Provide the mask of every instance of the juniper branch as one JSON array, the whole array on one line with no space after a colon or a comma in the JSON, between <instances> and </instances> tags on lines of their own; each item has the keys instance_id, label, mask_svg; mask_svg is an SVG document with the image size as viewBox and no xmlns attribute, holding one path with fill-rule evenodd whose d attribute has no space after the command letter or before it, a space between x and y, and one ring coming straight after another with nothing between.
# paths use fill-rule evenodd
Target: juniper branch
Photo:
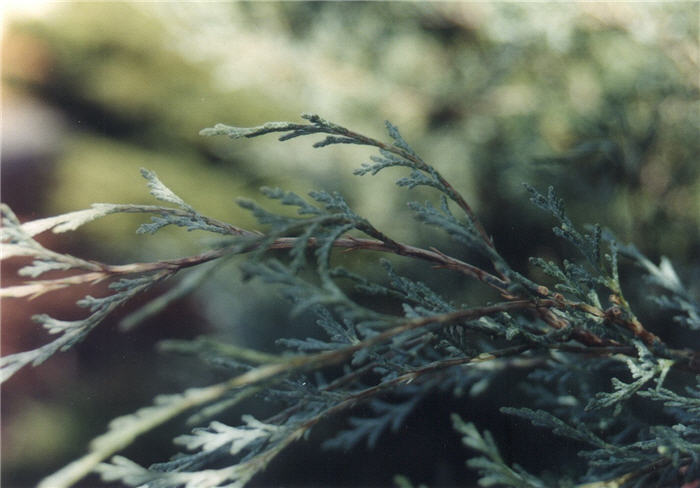
<instances>
[{"instance_id":1,"label":"juniper branch","mask_svg":"<svg viewBox=\"0 0 700 488\"><path fill-rule=\"evenodd\" d=\"M328 121L315 114L302 114L302 118L309 120L311 124L298 124L287 122L270 122L258 127L244 128L218 124L211 128L203 129L199 134L208 136L217 135L224 135L234 138L246 137L251 138L273 132L286 132L287 134L280 137L281 141L287 140L304 135L319 133L332 134L328 138L315 144L314 147L323 147L330 144L339 143L350 143L371 146L395 155L413 163L417 169L435 175L438 181L447 191L448 196L455 201L468 217L475 227L483 240L488 246L493 248L493 242L473 210L463 197L441 174L412 151L395 144L389 144L353 131L337 124Z\"/></svg>"},{"instance_id":2,"label":"juniper branch","mask_svg":"<svg viewBox=\"0 0 700 488\"><path fill-rule=\"evenodd\" d=\"M211 219L212 223L223 229L228 229L244 239L242 243L237 241L228 246L181 258L142 263L133 263L122 265L111 265L95 261L85 261L85 266L98 271L62 278L34 281L30 284L0 289L0 296L10 297L37 296L63 287L88 283L93 284L123 276L163 271L170 276L181 270L212 261L231 254L241 254L254 251L260 247L264 238L264 234L217 221ZM332 246L349 251L361 250L385 252L432 262L438 267L457 271L480 281L494 288L507 298L515 300L520 298L507 290L508 283L481 268L449 256L434 248L428 250L391 240L389 243L379 240L345 236L334 241ZM553 329L565 329L571 327L566 319L553 313L552 308L572 308L579 309L598 317L609 319L631 329L648 344L659 342L655 335L648 333L638 321L631 322L619 314L615 315L584 303L568 301L558 294L552 293L545 287L540 287L540 294L555 298L532 301L531 306ZM572 328L572 337L583 344L600 347L619 345L615 341L602 339L587 331ZM298 237L280 237L267 244L267 249L282 250L294 248ZM163 207L140 207L135 210L128 205L128 211L162 211ZM51 228L34 222L26 223L27 228L47 230ZM317 243L312 237L308 243L311 248ZM43 221L50 221L55 218L50 218Z\"/></svg>"},{"instance_id":3,"label":"juniper branch","mask_svg":"<svg viewBox=\"0 0 700 488\"><path fill-rule=\"evenodd\" d=\"M618 244L596 225L590 234L577 231L551 188L545 197L530 187L534 203L553 214L560 225L553 230L577 248L587 260L583 263L532 261L558 282L553 291L514 271L499 252L466 201L434 168L422 160L403 139L395 126L386 123L392 145L366 136L307 113L308 124L276 122L246 129L220 125L202 132L239 138L281 132L280 141L311 134L327 134L314 148L335 144L358 144L378 148L381 156L355 172L361 175L396 166L411 168L411 175L396 182L404 187L429 186L441 192L441 206L412 204L420 222L442 229L457 242L489 259L495 272L455 258L433 247L425 249L396 241L355 213L338 193L312 192L310 201L279 189L263 189L265 196L297 208L298 217L279 216L248 200L240 205L252 211L267 231L250 230L203 216L159 180L153 171L141 171L153 196L174 206L97 204L85 210L20 224L9 208L2 206L4 257L28 256L36 259L19 273L35 280L0 291L0 297L31 297L69 286L92 285L108 279L115 294L101 298L86 297L77 303L91 311L84 321L68 322L41 315L40 320L49 331L64 335L41 350L1 358L5 377L25 364L38 363L60 349L70 347L125 301L183 270L209 263L200 269L214 269L220 260L241 254L251 255L244 271L278 285L294 303L294 310L314 310L328 339L281 339L279 344L297 352L272 354L201 340L192 342L170 341L160 349L194 354L212 363L219 361L236 373L225 382L156 399L154 405L111 423L109 431L95 440L84 457L43 481L42 486L68 486L94 469L107 480L154 487L244 485L290 443L302 437L322 419L366 401L377 417L351 420L354 431L344 431L333 442L350 446L365 435L370 445L388 425L397 425L426 392L446 384L478 392L494 375L486 369L475 371L470 366L490 361L497 368L520 366L534 369L546 382L559 381L560 392L546 390L540 401L551 401L558 409L577 403L563 418L542 410L504 408L501 412L514 413L576 440L594 439L599 450L582 452L605 486L647 479L653 467L675 475L681 466L692 476L700 467L696 453L699 432L695 417L698 391L689 388L687 397L662 388L670 370L700 371L697 351L671 349L642 325L623 296L617 260ZM139 232L152 233L167 225L216 233L226 238L217 248L181 258L151 262L112 265L49 251L32 238L42 231L65 232L113 213L151 213L152 221L139 227ZM103 462L143 433L184 412L196 409L191 418L199 422L259 392L285 399L287 406L263 423L248 416L240 429L216 422L175 440L198 452L147 469L116 455L109 464ZM422 283L403 277L387 266L387 286L332 266L333 249L349 252L375 251L404 257L465 275L495 290L504 301L479 307L456 306ZM605 421L612 425L623 417L623 405L634 396L661 403L682 422L673 426L653 426L636 441L607 439L602 424L588 423L593 410L615 409ZM547 485L520 468L506 466L494 443L465 423L464 432L486 456L469 463L486 473L481 482ZM696 309L668 262L657 267L630 248L621 246L622 254L637 260L667 292L675 294L665 304L684 309L687 326L695 327ZM587 391L571 402L573 392L590 384L566 385L581 357L596 358L587 364L607 374L623 363L634 380L610 375L611 391ZM382 313L349 298L340 285L340 278L352 279L362 291L400 301L404 315ZM196 471L224 455L238 457L238 463L221 468ZM345 370L326 384L324 378L307 385L307 374L336 371L341 364ZM196 287L197 282L176 289L151 308L156 309ZM377 397L387 392L411 396L410 401L390 405ZM78 273L54 279L37 279L42 273L61 270ZM315 278L308 280L302 272L312 254L316 267ZM612 306L604 308L598 289L607 288ZM466 222L454 217L449 199L466 214ZM271 258L279 253L290 256L288 261ZM601 251L601 245L609 245L609 256Z\"/></svg>"},{"instance_id":4,"label":"juniper branch","mask_svg":"<svg viewBox=\"0 0 700 488\"><path fill-rule=\"evenodd\" d=\"M340 350L317 353L312 355L292 357L262 365L219 384L196 389L179 396L142 422L131 422L128 428L121 426L118 434L109 432L93 441L93 450L78 460L43 480L38 488L62 488L70 486L85 476L97 466L100 462L132 442L135 438L183 412L214 401L229 391L271 380L280 381L282 377L296 371L302 371L327 367L340 363L350 358L357 351L384 342L401 333L431 324L448 324L458 320L472 319L508 310L519 309L530 306L527 302L509 302L487 307L462 310L452 313L410 320L363 341ZM470 360L477 361L494 359L497 355L487 355ZM403 381L409 380L411 376L406 376Z\"/></svg>"}]
</instances>

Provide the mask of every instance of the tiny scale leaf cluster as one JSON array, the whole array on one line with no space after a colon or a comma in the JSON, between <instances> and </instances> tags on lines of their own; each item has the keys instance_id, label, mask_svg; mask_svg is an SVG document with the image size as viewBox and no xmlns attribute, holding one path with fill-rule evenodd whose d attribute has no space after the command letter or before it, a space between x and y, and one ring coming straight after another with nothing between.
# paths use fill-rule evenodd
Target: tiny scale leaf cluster
<instances>
[{"instance_id":1,"label":"tiny scale leaf cluster","mask_svg":"<svg viewBox=\"0 0 700 488\"><path fill-rule=\"evenodd\" d=\"M393 435L424 397L439 391L479 396L500 376L524 367L528 374L521 387L530 400L522 405L499 405L501 414L517 417L579 444L581 462L557 472L533 473L506 460L493 436L454 414L451 420L469 455L465 468L478 472L481 486L545 487L550 486L606 487L691 486L700 479L700 352L672 346L643 326L625 296L619 268L621 258L637 264L646 275L649 299L673 318L668 327L684 328L696 339L700 330L700 305L682 284L670 261L665 258L657 265L598 225L582 229L573 224L552 187L543 193L528 185L532 203L551 216L554 235L569 242L577 254L558 263L533 256L532 263L552 280L548 287L514 270L460 192L411 148L394 125L386 122L389 142L373 139L312 114L303 114L304 123L272 122L248 129L219 124L201 132L204 136L254 137L281 132L280 141L319 134L317 148L347 143L373 147L379 152L354 172L358 177L371 177L390 168L404 169L396 184L403 188L427 187L436 193L435 201L408 203L419 224L444 233L470 256L480 256L478 266L433 248L426 249L395 240L352 209L341 194L315 190L305 197L277 188L263 188L263 196L295 211L279 213L248 199L238 202L255 216L261 228L252 230L204 216L147 170L141 172L157 205L95 203L91 208L21 224L7 205L2 206L2 258L29 257L32 261L18 272L30 281L1 289L5 298L29 298L67 287L109 281L111 293L101 298L86 296L76 304L86 310L86 319L67 321L41 314L32 318L55 338L43 347L0 358L0 372L3 382L23 367L34 366L80 342L117 307L170 278L183 275L170 290L127 317L122 324L128 329L193 290L218 268L219 261L245 255L240 265L246 277L266 282L292 303L292 317L315 315L319 337L280 338L276 355L206 338L163 341L160 349L200 357L205 364L226 368L229 378L220 383L156 397L151 405L112 421L107 431L92 441L85 455L42 481L40 488L69 487L93 471L105 481L150 488L235 488L244 486L288 446L303 439L321 420L344 413L347 419L346 427L323 442L326 449L373 448L382 435ZM40 232L68 232L113 213L144 213L152 218L136 231L152 235L168 225L217 234L217 244L193 256L153 262L110 265L49 250L34 239ZM368 260L380 253L438 268L435 273L459 273L496 292L501 300L476 306L454 303L424 283L402 276L387 259L380 260L385 278L380 280L340 266L339 251L373 251ZM152 466L142 466L117 454L144 433L186 412L192 429L173 439L183 452ZM276 414L263 420L247 413L236 427L217 420L220 414L255 395L281 406ZM630 404L643 401L665 413L653 425ZM72 271L67 277L43 279L45 272ZM397 307L381 307L361 297L373 297ZM412 486L410 479L397 474L396 486ZM354 416L355 406L364 405L364 416Z\"/></svg>"}]
</instances>

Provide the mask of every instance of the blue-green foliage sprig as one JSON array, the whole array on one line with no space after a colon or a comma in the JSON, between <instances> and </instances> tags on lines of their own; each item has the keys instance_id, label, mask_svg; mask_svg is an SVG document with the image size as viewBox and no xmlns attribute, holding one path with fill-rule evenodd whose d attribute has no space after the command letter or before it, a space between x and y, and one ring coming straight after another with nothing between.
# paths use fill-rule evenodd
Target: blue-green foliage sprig
<instances>
[{"instance_id":1,"label":"blue-green foliage sprig","mask_svg":"<svg viewBox=\"0 0 700 488\"><path fill-rule=\"evenodd\" d=\"M524 185L532 195L531 200L535 205L549 212L559 221L559 226L553 228L555 234L570 242L587 260L588 266L564 260L563 269L552 262L536 258L531 259L532 263L542 268L544 272L558 281L555 285L556 289L579 301L578 308L591 315L591 319L585 321L584 328L599 336L603 333L601 327L609 331L602 336L616 340L622 335L640 339L648 345L663 349L665 346L659 337L644 328L635 315L630 304L624 296L619 270L619 244L609 231L603 231L599 225L591 226L591 233L582 233L575 228L565 211L563 201L557 197L552 187L549 187L546 197L530 186ZM599 296L601 287L607 290L610 303L606 309ZM608 252L603 252L606 245Z\"/></svg>"},{"instance_id":2,"label":"blue-green foliage sprig","mask_svg":"<svg viewBox=\"0 0 700 488\"><path fill-rule=\"evenodd\" d=\"M317 316L316 324L322 329L328 338L328 340L323 340L314 338L298 339L294 338L286 339L278 339L277 343L287 348L297 350L301 352L336 349L352 344L358 343L360 339L357 332L355 322L347 318L341 322L337 320L329 310L325 307L319 306L314 310Z\"/></svg>"},{"instance_id":3,"label":"blue-green foliage sprig","mask_svg":"<svg viewBox=\"0 0 700 488\"><path fill-rule=\"evenodd\" d=\"M602 274L608 272L605 268L602 259L601 242L602 244L602 231L599 225L593 226L592 233L583 234L577 230L572 222L566 213L564 203L562 199L558 198L553 187L549 187L546 195L541 194L533 187L526 184L525 187L532 195L530 200L538 207L552 214L558 220L559 225L553 228L553 232L558 236L570 242L587 260L595 272ZM617 273L616 266L614 266L608 271L611 275Z\"/></svg>"},{"instance_id":4,"label":"blue-green foliage sprig","mask_svg":"<svg viewBox=\"0 0 700 488\"><path fill-rule=\"evenodd\" d=\"M159 180L155 172L141 168L141 175L148 181L148 186L152 195L157 199L167 203L174 204L181 209L181 212L173 212L172 209L164 209L159 216L152 217L151 223L143 224L138 228L137 233L143 233L152 234L169 225L173 225L184 228L189 231L199 230L227 235L231 235L234 228L215 221L206 217L198 212Z\"/></svg>"},{"instance_id":5,"label":"blue-green foliage sprig","mask_svg":"<svg viewBox=\"0 0 700 488\"><path fill-rule=\"evenodd\" d=\"M84 283L93 284L105 280L113 280L109 287L114 293L101 297L86 296L75 303L88 310L89 315L83 319L69 321L57 319L46 314L37 314L32 319L43 326L50 334L59 335L56 339L36 349L6 356L0 359L0 380L4 381L24 366L40 364L59 351L66 351L81 341L117 308L177 273L181 266L187 267L239 252L246 248L245 240L255 236L255 234L200 214L159 180L154 172L142 168L141 173L146 180L151 194L160 201L175 205L175 207L108 203L93 204L90 209L82 210L21 224L8 206L1 204L3 258L18 256L32 257L33 261L19 270L18 275L35 278L52 271L72 271L82 273L3 289L3 297L38 296L53 290ZM228 236L236 240L221 245L218 250L208 251L192 260L112 266L49 250L40 244L33 236L49 230L60 233L74 230L99 218L118 213L141 213L153 215L151 223L141 224L136 233L154 233L166 226L173 225L192 231L199 230ZM130 327L157 312L183 294L174 293L161 298L158 304L150 304L129 318Z\"/></svg>"},{"instance_id":6,"label":"blue-green foliage sprig","mask_svg":"<svg viewBox=\"0 0 700 488\"><path fill-rule=\"evenodd\" d=\"M386 126L388 134L393 141L391 145L355 132L324 119L315 114L304 113L301 117L311 124L301 124L286 122L269 122L260 126L246 128L217 124L212 128L203 129L199 134L207 136L225 135L232 138L255 137L274 132L287 132L278 139L283 141L302 136L320 133L329 134L326 138L312 145L316 148L324 147L334 144L354 144L372 146L378 148L382 158L372 157L373 164L366 164L354 172L358 175L376 174L383 169L394 166L407 167L412 170L409 176L398 180L397 184L411 188L418 186L429 186L435 188L457 204L465 213L469 221L486 245L493 247L490 237L466 201L436 169L421 159L400 134L398 128L387 121Z\"/></svg>"},{"instance_id":7,"label":"blue-green foliage sprig","mask_svg":"<svg viewBox=\"0 0 700 488\"><path fill-rule=\"evenodd\" d=\"M86 318L78 320L61 320L46 314L37 314L32 317L33 321L40 324L51 334L58 337L50 342L32 350L4 356L0 359L0 381L5 381L20 369L30 364L35 366L41 364L59 351L66 351L82 340L115 309L133 297L147 290L167 276L168 272L155 272L129 278L124 278L111 284L110 288L117 292L100 298L87 296L76 303L80 306L89 309L89 314ZM103 267L95 262L51 251L40 244L34 239L33 234L44 229L33 230L31 226L23 226L8 207L2 204L2 241L4 249L4 258L16 255L34 257L34 262L18 270L20 275L35 278L50 271L79 271L85 274L76 278L70 278L43 281L34 286L30 284L8 289L10 296L37 296L52 290L68 286L73 282L90 282L98 280L105 276ZM63 226L69 229L74 225L79 226L93 217L78 216L78 223L71 224L69 219L59 219L48 223L48 227ZM112 213L105 203L103 208L96 208L95 212L105 214Z\"/></svg>"},{"instance_id":8,"label":"blue-green foliage sprig","mask_svg":"<svg viewBox=\"0 0 700 488\"><path fill-rule=\"evenodd\" d=\"M569 410L562 404L558 405L559 416L555 416L544 410L532 410L528 408L501 408L502 412L527 419L535 425L546 428L558 435L590 445L593 449L581 450L578 454L588 461L588 471L584 478L590 481L605 479L623 486L663 486L681 479L687 482L697 479L700 469L700 383L695 387L686 387L686 396L661 386L672 365L671 361L657 358L641 343L637 342L638 359L628 358L624 360L634 381L627 383L612 377L613 391L608 393L598 392L588 403L583 412L580 402L575 402ZM663 404L670 416L675 417L678 423L649 425L636 418L629 409L628 400L635 396ZM588 381L581 381L584 375L577 374L572 378L580 383L579 387L585 387L586 383L595 384L595 377L600 375L606 368L604 361ZM564 370L553 365L551 373L557 375L560 382ZM612 414L609 418L599 410L608 409ZM630 440L631 434L637 432L636 440ZM569 423L562 420L561 416L569 416ZM544 391L532 388L530 394ZM545 379L541 374L532 378Z\"/></svg>"},{"instance_id":9,"label":"blue-green foliage sprig","mask_svg":"<svg viewBox=\"0 0 700 488\"><path fill-rule=\"evenodd\" d=\"M487 256L502 269L507 269L507 266L503 266L505 262L489 243L482 238L474 224L470 221L464 222L458 220L450 210L444 197L442 197L439 210L429 202L422 203L414 202L409 202L409 206L415 213L417 219L426 224L440 229L445 232L456 241L465 245L468 249L475 250Z\"/></svg>"},{"instance_id":10,"label":"blue-green foliage sprig","mask_svg":"<svg viewBox=\"0 0 700 488\"><path fill-rule=\"evenodd\" d=\"M480 475L479 484L484 487L499 486L504 486L520 488L544 488L548 486L543 480L529 473L516 464L511 467L504 460L490 432L480 433L473 423L466 423L458 415L452 414L453 428L463 435L462 441L465 446L477 452L481 455L470 459L466 462L469 467L478 471Z\"/></svg>"},{"instance_id":11,"label":"blue-green foliage sprig","mask_svg":"<svg viewBox=\"0 0 700 488\"><path fill-rule=\"evenodd\" d=\"M556 280L555 287L556 290L578 300L590 303L590 304L602 308L598 295L595 290L596 281L592 274L583 267L567 260L563 260L563 269L555 263L551 261L547 261L541 258L531 258L530 262L541 269L544 273Z\"/></svg>"},{"instance_id":12,"label":"blue-green foliage sprig","mask_svg":"<svg viewBox=\"0 0 700 488\"><path fill-rule=\"evenodd\" d=\"M694 331L700 330L700 303L683 285L670 260L663 255L658 266L642 254L635 246L630 244L622 247L620 253L631 259L641 267L646 273L645 279L654 288L654 292L648 295L649 299L661 308L671 311L675 314L673 318L680 325ZM662 294L657 293L659 289Z\"/></svg>"},{"instance_id":13,"label":"blue-green foliage sprig","mask_svg":"<svg viewBox=\"0 0 700 488\"><path fill-rule=\"evenodd\" d=\"M379 237L385 242L394 242L377 230L365 219L355 213L339 193L330 193L323 191L310 192L309 196L318 204L313 205L294 193L275 189L264 188L263 192L267 197L278 201L284 205L297 207L297 216L288 216L271 212L254 202L248 201L238 202L245 208L251 211L260 223L268 226L268 232L261 237L254 257L262 258L265 252L282 237L294 232L298 233L290 247L291 264L286 265L277 260L263 260L247 262L243 267L246 273L259 276L268 283L275 283L283 286L282 291L294 304L293 313L297 314L315 305L328 305L343 306L345 310L353 315L369 315L365 311L352 302L336 284L333 276L331 262L331 252L336 241L354 229L359 230L372 237ZM321 286L317 286L296 275L305 265L308 248L313 248L316 259L316 268Z\"/></svg>"},{"instance_id":14,"label":"blue-green foliage sprig","mask_svg":"<svg viewBox=\"0 0 700 488\"><path fill-rule=\"evenodd\" d=\"M517 416L529 420L534 425L547 428L556 434L562 436L597 447L608 448L611 446L591 431L586 425L582 423L572 426L546 411L542 410L534 410L527 408L518 408L502 407L501 411L507 414Z\"/></svg>"},{"instance_id":15,"label":"blue-green foliage sprig","mask_svg":"<svg viewBox=\"0 0 700 488\"><path fill-rule=\"evenodd\" d=\"M390 281L390 286L402 300L406 303L420 304L432 313L443 313L455 311L456 307L452 304L448 303L442 296L422 282L412 280L404 276L398 274L395 270L390 261L382 259L381 263L386 271Z\"/></svg>"},{"instance_id":16,"label":"blue-green foliage sprig","mask_svg":"<svg viewBox=\"0 0 700 488\"><path fill-rule=\"evenodd\" d=\"M586 410L591 410L610 407L614 406L619 411L623 401L628 399L653 379L657 378L657 385L660 387L669 369L672 365L672 360L660 359L651 354L649 350L639 341L634 342L638 352L638 357L635 359L627 357L624 360L634 381L629 384L617 378L612 378L613 392L599 392L590 400L586 406Z\"/></svg>"},{"instance_id":17,"label":"blue-green foliage sprig","mask_svg":"<svg viewBox=\"0 0 700 488\"><path fill-rule=\"evenodd\" d=\"M52 341L33 350L27 351L5 356L0 359L1 377L3 381L25 366L30 364L36 366L42 363L59 351L66 351L81 341L99 324L118 307L134 297L144 292L166 277L164 273L158 273L131 279L122 279L119 283L121 287L110 286L110 288L117 289L116 293L100 298L95 298L89 295L77 302L79 306L89 309L90 315L84 319L68 321L57 319L47 314L37 314L31 317L33 321L40 324L51 334L60 336Z\"/></svg>"},{"instance_id":18,"label":"blue-green foliage sprig","mask_svg":"<svg viewBox=\"0 0 700 488\"><path fill-rule=\"evenodd\" d=\"M387 429L395 433L402 426L406 418L419 403L426 392L419 388L404 388L404 394L409 397L401 402L388 402L378 399L374 399L369 402L369 407L374 416L369 417L351 417L348 422L352 429L340 431L337 435L324 441L323 447L331 449L342 449L347 450L352 448L361 442L366 440L367 448L373 448L381 436Z\"/></svg>"},{"instance_id":19,"label":"blue-green foliage sprig","mask_svg":"<svg viewBox=\"0 0 700 488\"><path fill-rule=\"evenodd\" d=\"M618 244L610 234L604 239L604 233L599 224L592 225L590 233L582 233L576 229L566 212L563 200L557 197L553 187L549 187L546 195L541 194L533 187L526 184L526 188L531 194L531 201L540 208L552 214L558 220L559 225L553 228L553 232L558 236L568 241L585 257L591 269L591 273L576 264L565 261L564 281L579 283L584 286L588 295L595 284L602 285L621 297L622 293L619 277L618 262ZM556 269L556 265L539 260L533 262L542 267L548 274L561 276L562 272ZM608 244L609 254L603 252L603 242ZM569 291L580 288L576 286L569 286Z\"/></svg>"}]
</instances>

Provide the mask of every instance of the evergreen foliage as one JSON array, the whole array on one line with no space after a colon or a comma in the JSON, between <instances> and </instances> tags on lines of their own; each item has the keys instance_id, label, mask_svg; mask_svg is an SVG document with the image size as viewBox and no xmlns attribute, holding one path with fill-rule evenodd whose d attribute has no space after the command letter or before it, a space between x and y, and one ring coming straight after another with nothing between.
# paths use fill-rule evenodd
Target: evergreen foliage
<instances>
[{"instance_id":1,"label":"evergreen foliage","mask_svg":"<svg viewBox=\"0 0 700 488\"><path fill-rule=\"evenodd\" d=\"M1 358L3 381L26 365L36 365L79 342L120 305L165 280L194 267L199 267L159 298L127 319L127 327L161 310L206 279L220 260L246 254L242 267L247 277L267 282L293 304L292 317L301 321L313 313L320 336L279 339L280 354L272 354L208 339L164 341L161 349L195 356L230 373L224 382L157 397L152 405L112 421L106 433L93 440L86 455L41 482L42 488L68 487L94 471L105 481L152 488L243 487L289 445L303 438L322 420L342 413L348 415L347 427L325 441L323 447L345 449L364 444L372 448L380 437L398 429L424 397L440 391L477 396L498 376L524 367L528 373L521 386L530 399L526 405L503 405L499 411L576 442L583 464L563 465L558 472L532 473L503 456L493 436L454 414L452 420L466 447L477 454L466 463L480 474L481 486L545 487L554 485L600 487L678 486L700 479L700 361L699 351L669 343L643 325L626 296L620 258L630 259L646 273L649 299L674 317L667 327L685 328L695 340L700 326L700 305L683 286L668 258L655 265L633 246L618 243L611 232L595 225L584 231L574 225L552 187L544 194L528 186L533 204L554 216L554 234L568 242L579 255L558 263L535 257L531 259L552 281L546 286L514 270L458 190L415 152L391 123L386 123L390 144L365 136L312 114L303 114L306 123L272 122L247 129L220 124L202 131L203 135L253 138L277 131L280 141L316 134L324 136L314 148L346 143L374 147L380 153L354 172L359 176L374 175L394 166L409 170L395 183L410 190L421 185L437 191L438 202L408 203L419 223L441 231L478 260L471 264L433 248L423 248L396 241L354 211L339 193L312 191L307 198L278 188L263 188L263 196L285 207L282 213L246 199L238 203L257 218L262 230L249 230L204 216L164 185L152 171L141 171L153 196L166 205L95 204L89 209L21 224L6 205L2 207L3 258L28 255L33 261L19 271L30 283L1 289L3 298L33 297L61 288L110 280L111 295L99 298L87 296L76 304L89 312L86 319L65 322L43 314L34 319L57 338L37 349ZM110 265L50 251L34 239L41 231L66 232L113 213L146 213L152 216L137 232L152 234L169 225L217 234L217 244L197 255L155 262ZM493 290L501 299L476 306L453 303L428 285L399 274L388 260L380 260L386 275L381 283L339 265L338 251L372 251L430 263L438 273L460 273ZM147 468L116 454L144 433L186 412L194 429L173 439L184 452ZM280 410L264 420L245 414L239 427L224 424L217 416L253 395L267 399ZM665 414L649 421L642 411L652 406ZM66 277L41 279L44 272L73 271ZM408 478L396 476L398 486L412 486ZM353 407L365 405L362 417Z\"/></svg>"}]
</instances>

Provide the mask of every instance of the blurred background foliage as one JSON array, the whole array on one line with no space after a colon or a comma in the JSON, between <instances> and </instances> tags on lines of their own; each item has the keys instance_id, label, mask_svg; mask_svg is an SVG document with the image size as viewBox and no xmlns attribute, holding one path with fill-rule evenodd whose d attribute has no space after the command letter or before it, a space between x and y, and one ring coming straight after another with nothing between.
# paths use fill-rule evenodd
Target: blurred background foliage
<instances>
[{"instance_id":1,"label":"blurred background foliage","mask_svg":"<svg viewBox=\"0 0 700 488\"><path fill-rule=\"evenodd\" d=\"M33 3L34 9L7 9L3 18L2 65L3 80L2 197L25 220L83 208L94 202L150 202L137 168L154 169L165 183L204 214L253 228L254 222L235 205L235 197L257 198L259 185L279 186L302 193L318 188L340 190L357 210L396 238L461 254L458 248L428 230L417 229L405 207L405 199L430 199L429 192L407 192L393 186L391 175L357 178L350 173L372 153L354 146L313 150L304 138L278 144L274 138L238 141L201 138L197 131L218 122L243 126L274 120L297 120L300 112L312 112L365 134L385 139L383 119L392 121L423 158L438 167L474 206L499 248L524 272L531 254L556 259L570 252L550 235L551 222L527 203L523 180L541 189L554 184L576 223L601 223L657 261L662 254L670 257L685 282L700 282L700 168L699 155L700 101L699 3L658 3L365 3L361 2L155 3L82 2L78 3ZM156 341L165 337L192 337L208 330L254 347L270 347L270 337L306 332L300 328L283 331L286 314L266 291L244 284L233 265L162 317L125 336L108 323L77 349L9 381L3 400L3 486L26 486L80 454L89 438L102 431L108 420L148 402L153 395L213 379L194 367L186 378L173 372L183 360L150 355ZM158 259L194 252L207 243L202 236L171 232L151 237L134 235L138 217L110 217L71 237L47 237L55 248L111 262ZM429 461L388 468L386 459L376 459L362 472L348 470L342 484L385 484L399 470L433 485L461 483L463 454L460 450L456 466L431 470ZM42 336L28 338L27 317L41 305L70 317L74 296L66 296L25 305L3 302L3 353L41 344ZM478 301L480 295L461 279L438 275L426 267L413 272L460 302ZM343 467L318 471L283 475L299 483L330 484ZM171 450L166 432L143 447L142 462L162 460ZM452 459L447 443L431 448L437 458ZM275 465L265 481L275 484ZM5 265L4 280L16 267Z\"/></svg>"}]
</instances>

